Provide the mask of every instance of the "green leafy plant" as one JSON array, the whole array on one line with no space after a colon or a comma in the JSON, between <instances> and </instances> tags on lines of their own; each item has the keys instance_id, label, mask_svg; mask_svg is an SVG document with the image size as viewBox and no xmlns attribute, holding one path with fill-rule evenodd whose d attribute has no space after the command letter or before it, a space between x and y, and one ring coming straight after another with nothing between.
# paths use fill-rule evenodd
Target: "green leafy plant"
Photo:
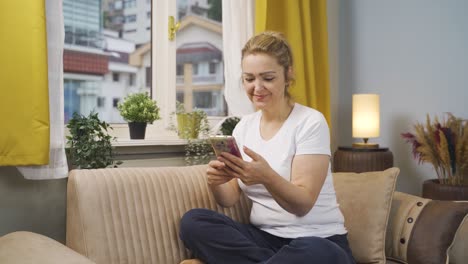
<instances>
[{"instance_id":1,"label":"green leafy plant","mask_svg":"<svg viewBox=\"0 0 468 264\"><path fill-rule=\"evenodd\" d=\"M121 116L128 122L134 122L151 123L155 121L160 119L159 113L160 109L157 105L156 101L152 100L147 93L135 93L129 95L124 98L123 102L119 102L118 107Z\"/></svg>"},{"instance_id":2,"label":"green leafy plant","mask_svg":"<svg viewBox=\"0 0 468 264\"><path fill-rule=\"evenodd\" d=\"M210 161L214 154L210 143L208 139L209 138L210 128L206 113L199 109L195 109L191 112L187 112L183 103L176 102L176 112L171 115L171 124L170 129L178 133L179 137L187 140L187 145L185 145L185 160L187 165L207 164ZM178 127L175 126L172 117L175 113L177 119Z\"/></svg>"},{"instance_id":3,"label":"green leafy plant","mask_svg":"<svg viewBox=\"0 0 468 264\"><path fill-rule=\"evenodd\" d=\"M402 133L401 135L406 141L412 145L412 151L415 158L421 163L431 163L436 171L440 183L452 185L468 185L468 121L456 117L449 112L446 119L440 122L436 116L433 121L427 114L426 124L416 123L414 126L415 133Z\"/></svg>"},{"instance_id":4,"label":"green leafy plant","mask_svg":"<svg viewBox=\"0 0 468 264\"><path fill-rule=\"evenodd\" d=\"M79 169L89 169L104 168L112 165L115 167L121 164L121 161L114 161L113 148L111 142L114 138L108 134L108 129L112 129L109 124L99 119L98 114L93 112L86 116L81 115L75 112L67 125L70 135L66 137L68 146L67 152L71 165Z\"/></svg>"},{"instance_id":5,"label":"green leafy plant","mask_svg":"<svg viewBox=\"0 0 468 264\"><path fill-rule=\"evenodd\" d=\"M234 129L237 124L240 120L240 118L238 117L233 116L225 119L221 125L220 130L220 132L224 135L232 135Z\"/></svg>"}]
</instances>

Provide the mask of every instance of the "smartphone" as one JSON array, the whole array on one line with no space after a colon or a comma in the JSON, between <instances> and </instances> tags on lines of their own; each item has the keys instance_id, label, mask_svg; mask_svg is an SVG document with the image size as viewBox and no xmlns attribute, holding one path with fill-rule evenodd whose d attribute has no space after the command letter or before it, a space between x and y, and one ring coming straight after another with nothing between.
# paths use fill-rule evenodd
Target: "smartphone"
<instances>
[{"instance_id":1,"label":"smartphone","mask_svg":"<svg viewBox=\"0 0 468 264\"><path fill-rule=\"evenodd\" d=\"M235 139L233 136L222 136L216 135L218 136L211 136L209 139L216 156L218 156L223 152L227 152L231 154L240 158L242 158L242 156Z\"/></svg>"}]
</instances>

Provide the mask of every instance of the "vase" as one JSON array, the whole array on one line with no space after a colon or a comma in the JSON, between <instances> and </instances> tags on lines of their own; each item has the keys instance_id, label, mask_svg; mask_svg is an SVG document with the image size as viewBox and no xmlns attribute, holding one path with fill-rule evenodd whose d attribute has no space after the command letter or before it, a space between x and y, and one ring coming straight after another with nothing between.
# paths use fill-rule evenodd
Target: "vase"
<instances>
[{"instance_id":1,"label":"vase","mask_svg":"<svg viewBox=\"0 0 468 264\"><path fill-rule=\"evenodd\" d=\"M440 184L438 179L431 179L430 180L426 180L423 184L422 197L435 200L451 200L456 201L461 200L468 201L468 186L460 186L456 185Z\"/></svg>"},{"instance_id":2,"label":"vase","mask_svg":"<svg viewBox=\"0 0 468 264\"><path fill-rule=\"evenodd\" d=\"M178 134L179 138L186 139L194 139L198 138L199 130L200 130L201 116L195 113L185 113L181 114L177 114L178 132Z\"/></svg>"},{"instance_id":3,"label":"vase","mask_svg":"<svg viewBox=\"0 0 468 264\"><path fill-rule=\"evenodd\" d=\"M145 137L146 128L147 124L146 122L130 122L128 123L130 135L130 139L144 139Z\"/></svg>"}]
</instances>

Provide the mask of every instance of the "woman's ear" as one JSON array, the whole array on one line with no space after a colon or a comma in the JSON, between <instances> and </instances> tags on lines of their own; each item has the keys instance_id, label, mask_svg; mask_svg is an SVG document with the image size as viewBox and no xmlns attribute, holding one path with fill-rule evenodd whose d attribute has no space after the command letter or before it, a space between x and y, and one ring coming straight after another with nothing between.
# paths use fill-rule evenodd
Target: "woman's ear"
<instances>
[{"instance_id":1,"label":"woman's ear","mask_svg":"<svg viewBox=\"0 0 468 264\"><path fill-rule=\"evenodd\" d=\"M288 67L287 76L287 84L289 87L292 83L293 78L294 80L294 74L292 66L290 66Z\"/></svg>"}]
</instances>

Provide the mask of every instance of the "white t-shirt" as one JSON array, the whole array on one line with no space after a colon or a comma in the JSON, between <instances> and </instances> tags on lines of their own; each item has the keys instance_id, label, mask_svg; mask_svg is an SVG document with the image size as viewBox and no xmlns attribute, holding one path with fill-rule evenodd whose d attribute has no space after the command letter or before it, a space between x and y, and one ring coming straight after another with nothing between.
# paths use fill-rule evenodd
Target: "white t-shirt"
<instances>
[{"instance_id":1,"label":"white t-shirt","mask_svg":"<svg viewBox=\"0 0 468 264\"><path fill-rule=\"evenodd\" d=\"M242 118L235 128L233 134L239 146L244 160L251 161L250 157L243 152L244 145L262 156L279 175L289 181L291 180L291 169L294 156L306 154L321 154L330 155L330 139L328 126L325 119L321 113L311 108L296 103L291 113L282 126L270 140L264 140L260 134L260 120L263 112L259 111ZM305 216L299 217L284 210L273 198L264 186L260 184L246 186L238 179L239 185L243 191L253 202L250 218L251 223L261 229L276 236L287 238L293 238L309 236L326 237L347 232L344 226L344 219L336 200L331 171L329 167L326 179L314 206Z\"/></svg>"}]
</instances>

